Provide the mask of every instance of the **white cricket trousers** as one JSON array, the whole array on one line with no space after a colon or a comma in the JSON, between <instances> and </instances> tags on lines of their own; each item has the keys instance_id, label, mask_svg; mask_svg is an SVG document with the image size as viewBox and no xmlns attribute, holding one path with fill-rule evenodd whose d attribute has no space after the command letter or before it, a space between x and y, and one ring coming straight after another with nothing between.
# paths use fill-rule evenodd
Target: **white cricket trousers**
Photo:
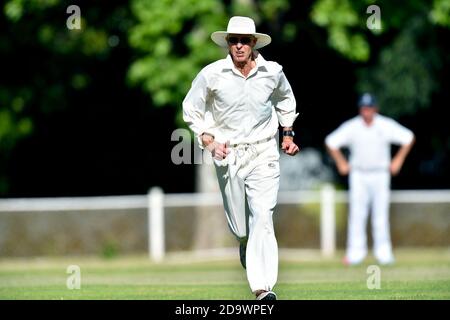
<instances>
[{"instance_id":1,"label":"white cricket trousers","mask_svg":"<svg viewBox=\"0 0 450 320\"><path fill-rule=\"evenodd\" d=\"M254 155L247 163L239 164L239 153L246 153L245 149L238 150L233 148L228 156L230 160L227 166L216 166L216 171L223 200L225 212L230 229L239 240L248 238L246 256L246 268L248 281L253 294L258 290L272 290L277 280L278 270L278 248L273 225L272 215L276 205L280 173L278 144L275 138L267 142L253 145ZM238 160L236 165L233 159Z\"/></svg>"},{"instance_id":2,"label":"white cricket trousers","mask_svg":"<svg viewBox=\"0 0 450 320\"><path fill-rule=\"evenodd\" d=\"M348 226L347 251L346 256L350 263L361 263L367 254L367 237L366 230L369 211L371 211L371 219L374 250L374 254L379 263L384 264L391 263L394 259L390 236L389 212L390 190L390 173L387 171L366 171L352 170L349 177L350 199L350 212Z\"/></svg>"}]
</instances>

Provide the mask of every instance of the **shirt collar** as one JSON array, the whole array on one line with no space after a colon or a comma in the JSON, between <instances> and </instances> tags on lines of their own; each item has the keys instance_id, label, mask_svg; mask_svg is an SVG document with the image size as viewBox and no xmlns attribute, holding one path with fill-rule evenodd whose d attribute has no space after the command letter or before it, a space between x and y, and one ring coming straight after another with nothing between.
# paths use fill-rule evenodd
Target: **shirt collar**
<instances>
[{"instance_id":1,"label":"shirt collar","mask_svg":"<svg viewBox=\"0 0 450 320\"><path fill-rule=\"evenodd\" d=\"M257 71L267 72L268 71L266 67L267 62L263 57L258 51L254 51L256 58L255 57L256 67ZM230 53L229 53L225 59L225 64L223 68L222 67L222 71L231 71L236 70Z\"/></svg>"}]
</instances>

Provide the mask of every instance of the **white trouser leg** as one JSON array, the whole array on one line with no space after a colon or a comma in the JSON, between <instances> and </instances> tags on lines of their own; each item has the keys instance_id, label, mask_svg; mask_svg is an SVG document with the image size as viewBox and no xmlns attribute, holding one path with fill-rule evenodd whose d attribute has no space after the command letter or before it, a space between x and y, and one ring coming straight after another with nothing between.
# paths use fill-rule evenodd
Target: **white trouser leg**
<instances>
[{"instance_id":1,"label":"white trouser leg","mask_svg":"<svg viewBox=\"0 0 450 320\"><path fill-rule=\"evenodd\" d=\"M371 184L373 197L372 218L372 231L374 242L374 254L379 263L385 264L393 262L394 258L393 256L390 236L389 213L390 182L390 176L388 172L374 174Z\"/></svg>"},{"instance_id":2,"label":"white trouser leg","mask_svg":"<svg viewBox=\"0 0 450 320\"><path fill-rule=\"evenodd\" d=\"M276 205L280 174L278 159L271 158L267 158L266 161L262 161L249 175L246 180L246 191L248 203L250 211L249 224L249 236L247 244L246 260L247 266L247 276L252 292L259 290L272 290L277 280L278 270L278 248L272 218L274 209Z\"/></svg>"},{"instance_id":3,"label":"white trouser leg","mask_svg":"<svg viewBox=\"0 0 450 320\"><path fill-rule=\"evenodd\" d=\"M248 212L246 212L245 184L243 179L237 175L232 178L228 175L228 168L223 166L216 166L216 172L221 192L228 225L233 234L239 239L247 237L247 220Z\"/></svg>"},{"instance_id":4,"label":"white trouser leg","mask_svg":"<svg viewBox=\"0 0 450 320\"><path fill-rule=\"evenodd\" d=\"M278 269L278 247L274 233L272 217L273 211L276 204L280 175L278 145L274 138L272 142L258 146L258 156L245 166L239 169L236 175L230 177L228 167L215 166L228 223L231 230L238 239L248 237L246 256L246 262L247 276L252 293L258 290L271 290L277 281Z\"/></svg>"},{"instance_id":5,"label":"white trouser leg","mask_svg":"<svg viewBox=\"0 0 450 320\"><path fill-rule=\"evenodd\" d=\"M364 176L364 174L356 171L350 173L349 179L350 203L349 202L350 209L348 225L348 232L346 257L350 263L361 263L367 254L367 239L366 228L369 209L370 197Z\"/></svg>"}]
</instances>

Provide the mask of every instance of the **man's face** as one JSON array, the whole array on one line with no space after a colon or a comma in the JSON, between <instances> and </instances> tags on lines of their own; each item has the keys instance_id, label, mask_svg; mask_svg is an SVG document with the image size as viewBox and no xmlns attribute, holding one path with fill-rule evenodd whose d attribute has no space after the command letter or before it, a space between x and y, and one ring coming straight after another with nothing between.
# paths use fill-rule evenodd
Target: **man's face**
<instances>
[{"instance_id":1,"label":"man's face","mask_svg":"<svg viewBox=\"0 0 450 320\"><path fill-rule=\"evenodd\" d=\"M256 38L251 35L233 34L229 34L227 38L228 46L229 46L229 50L235 62L244 62L248 60L251 56L252 52L252 48L256 45Z\"/></svg>"},{"instance_id":2,"label":"man's face","mask_svg":"<svg viewBox=\"0 0 450 320\"><path fill-rule=\"evenodd\" d=\"M365 122L370 123L373 119L375 115L378 111L378 108L373 106L363 106L359 108L359 112L360 114L363 118Z\"/></svg>"}]
</instances>

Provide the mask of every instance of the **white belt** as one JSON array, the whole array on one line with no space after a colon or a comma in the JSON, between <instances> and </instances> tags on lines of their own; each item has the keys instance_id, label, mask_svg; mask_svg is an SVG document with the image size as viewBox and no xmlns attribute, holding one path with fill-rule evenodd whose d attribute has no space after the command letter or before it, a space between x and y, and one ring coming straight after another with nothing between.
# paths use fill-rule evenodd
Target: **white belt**
<instances>
[{"instance_id":1,"label":"white belt","mask_svg":"<svg viewBox=\"0 0 450 320\"><path fill-rule=\"evenodd\" d=\"M246 166L249 162L257 157L258 152L255 145L262 144L271 141L274 137L271 137L251 143L242 143L230 144L230 147L234 149L225 159L221 160L214 160L218 166L228 166L228 173L227 173L230 177L234 177L239 169L240 168Z\"/></svg>"},{"instance_id":2,"label":"white belt","mask_svg":"<svg viewBox=\"0 0 450 320\"><path fill-rule=\"evenodd\" d=\"M230 144L230 148L231 147L235 148L241 145L246 145L248 146L257 144L261 144L267 142L268 142L274 138L272 137L268 137L268 138L256 141L257 142L247 143L242 143Z\"/></svg>"}]
</instances>

